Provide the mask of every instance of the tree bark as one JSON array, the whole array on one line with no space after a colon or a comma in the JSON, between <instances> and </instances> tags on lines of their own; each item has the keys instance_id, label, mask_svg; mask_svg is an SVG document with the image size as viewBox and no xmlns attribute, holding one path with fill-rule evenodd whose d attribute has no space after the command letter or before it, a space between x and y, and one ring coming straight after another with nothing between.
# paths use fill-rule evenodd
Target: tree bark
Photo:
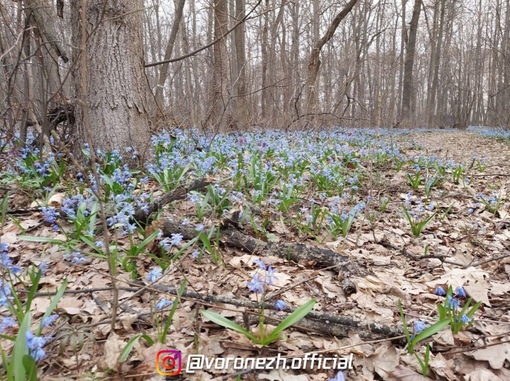
<instances>
[{"instance_id":1,"label":"tree bark","mask_svg":"<svg viewBox=\"0 0 510 381\"><path fill-rule=\"evenodd\" d=\"M308 62L308 74L306 84L307 113L312 113L317 112L318 94L316 87L321 62L320 57L321 50L326 43L332 38L339 24L350 12L359 0L350 0L342 10L336 15L325 34L322 38L317 41L312 49Z\"/></svg>"},{"instance_id":2,"label":"tree bark","mask_svg":"<svg viewBox=\"0 0 510 381\"><path fill-rule=\"evenodd\" d=\"M166 48L164 58L165 61L169 60L171 57L179 27L181 23L183 12L184 7L186 0L178 0L177 7L175 11L174 21ZM169 63L162 64L156 90L156 102L160 108L164 108L164 102L163 93L164 85L168 76Z\"/></svg>"},{"instance_id":3,"label":"tree bark","mask_svg":"<svg viewBox=\"0 0 510 381\"><path fill-rule=\"evenodd\" d=\"M212 87L210 95L210 111L207 119L209 126L215 131L221 131L225 132L231 125L233 121L229 106L230 98L228 91L229 78L228 77L228 59L226 41L224 37L227 33L228 17L227 0L214 0L214 40L219 40L213 47Z\"/></svg>"},{"instance_id":4,"label":"tree bark","mask_svg":"<svg viewBox=\"0 0 510 381\"><path fill-rule=\"evenodd\" d=\"M76 114L76 126L78 137L78 144L75 150L78 154L85 139L85 128L89 129L93 146L107 152L116 148L131 147L143 155L148 146L150 137L149 128L150 105L149 89L144 70L144 51L142 42L143 22L143 0L126 0L118 1L90 0L86 2L72 1L71 6L73 30L73 45L81 49L75 51L75 55L86 55L79 58L73 71L73 75L77 101ZM82 23L86 23L86 36L82 39ZM82 13L82 7L85 3L87 8ZM86 15L86 20L82 20L82 14ZM84 119L84 109L88 114Z\"/></svg>"},{"instance_id":5,"label":"tree bark","mask_svg":"<svg viewBox=\"0 0 510 381\"><path fill-rule=\"evenodd\" d=\"M419 17L421 9L422 0L415 0L407 44L406 55L404 67L403 94L402 97L402 118L406 124L413 121L415 113L415 100L416 96L415 92L416 90L414 85L413 74L414 59Z\"/></svg>"},{"instance_id":6,"label":"tree bark","mask_svg":"<svg viewBox=\"0 0 510 381\"><path fill-rule=\"evenodd\" d=\"M236 77L234 80L235 93L237 97L236 104L237 119L245 123L247 122L248 114L248 108L246 96L247 90L247 85L246 74L247 70L246 53L246 40L245 25L244 22L236 28L234 32L236 72ZM244 19L246 13L245 6L245 0L235 0L235 20L238 22Z\"/></svg>"}]
</instances>

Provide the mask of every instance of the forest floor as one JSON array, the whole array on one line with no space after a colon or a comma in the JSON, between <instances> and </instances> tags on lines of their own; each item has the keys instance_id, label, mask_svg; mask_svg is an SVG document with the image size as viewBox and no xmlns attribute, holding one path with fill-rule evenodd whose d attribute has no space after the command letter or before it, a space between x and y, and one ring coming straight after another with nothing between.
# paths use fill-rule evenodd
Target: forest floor
<instances>
[{"instance_id":1,"label":"forest floor","mask_svg":"<svg viewBox=\"0 0 510 381\"><path fill-rule=\"evenodd\" d=\"M346 130L320 133L250 133L215 137L214 141L181 131L154 139L152 160L142 168L128 168L120 153L103 154L98 170L102 192L95 195L90 168L74 168L56 155L41 159L36 152L22 151L19 157L2 156L0 190L2 203L0 329L4 359L12 367L20 353L43 351L36 366L41 380L162 380L156 370L172 374L183 357L182 379L197 380L472 380L510 381L510 140L474 131L426 130L416 131ZM271 331L292 311L314 306L312 312L271 339ZM39 346L18 333L29 330L45 339ZM114 305L113 283L119 290L116 323L111 323ZM151 205L157 209L147 225L143 222ZM221 314L227 320L201 314L203 309ZM335 359L336 369L326 367L325 358ZM250 369L250 358L259 359L258 369ZM102 217L111 233L105 238ZM107 258L112 258L115 283Z\"/></svg>"}]
</instances>

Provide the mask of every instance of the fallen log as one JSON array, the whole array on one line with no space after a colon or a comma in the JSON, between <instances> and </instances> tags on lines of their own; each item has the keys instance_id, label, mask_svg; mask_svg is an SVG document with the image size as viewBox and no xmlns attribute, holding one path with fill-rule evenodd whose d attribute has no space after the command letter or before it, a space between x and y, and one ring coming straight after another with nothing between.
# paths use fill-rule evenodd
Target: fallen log
<instances>
[{"instance_id":1,"label":"fallen log","mask_svg":"<svg viewBox=\"0 0 510 381\"><path fill-rule=\"evenodd\" d=\"M336 267L350 276L357 275L366 276L370 271L362 268L357 264L351 261L349 257L338 253L329 249L294 242L288 243L284 243L266 242L254 237L244 234L229 225L228 227L220 229L220 241L225 245L240 249L252 254L263 256L274 256L291 261L302 264L308 267ZM155 222L154 226L162 231L162 236L171 236L172 234L179 233L187 240L195 238L199 233L194 227L186 226L169 219L163 219Z\"/></svg>"}]
</instances>

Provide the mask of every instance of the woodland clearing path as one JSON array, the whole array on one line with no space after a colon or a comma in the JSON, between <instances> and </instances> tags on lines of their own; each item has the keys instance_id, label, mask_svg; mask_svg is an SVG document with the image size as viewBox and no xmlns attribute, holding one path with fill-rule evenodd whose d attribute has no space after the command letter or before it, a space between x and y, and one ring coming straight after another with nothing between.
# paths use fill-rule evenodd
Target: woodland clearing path
<instances>
[{"instance_id":1,"label":"woodland clearing path","mask_svg":"<svg viewBox=\"0 0 510 381\"><path fill-rule=\"evenodd\" d=\"M487 172L510 176L510 144L499 140L481 135L475 132L467 131L446 131L440 130L436 132L427 132L411 133L410 136L414 141L424 147L429 155L434 155L440 158L453 159L455 162L462 163L470 162L475 156L480 159L486 158Z\"/></svg>"}]
</instances>

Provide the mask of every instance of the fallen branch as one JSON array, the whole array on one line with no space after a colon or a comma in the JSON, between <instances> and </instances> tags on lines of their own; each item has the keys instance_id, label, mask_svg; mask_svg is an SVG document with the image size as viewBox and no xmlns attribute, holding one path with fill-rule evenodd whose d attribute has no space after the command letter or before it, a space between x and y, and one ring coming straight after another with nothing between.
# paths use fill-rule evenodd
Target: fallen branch
<instances>
[{"instance_id":1,"label":"fallen branch","mask_svg":"<svg viewBox=\"0 0 510 381\"><path fill-rule=\"evenodd\" d=\"M203 190L213 182L208 180L202 179L197 179L188 186L182 186L159 197L155 200L149 204L149 206L145 210L139 207L136 209L133 217L138 223L145 225L150 222L152 214L160 210L162 207L171 202L184 199L190 191L197 190Z\"/></svg>"},{"instance_id":2,"label":"fallen branch","mask_svg":"<svg viewBox=\"0 0 510 381\"><path fill-rule=\"evenodd\" d=\"M315 312L310 312L305 318L299 321L295 328L301 328L307 330L312 329L318 332L339 337L344 337L348 336L349 331L355 331L360 337L374 339L374 335L380 335L385 338L397 337L404 334L402 328L397 326L386 326L379 323L361 322L351 318ZM240 298L235 296L231 297L220 295L205 295L191 291L184 291L181 298L190 298L203 301L212 304L226 304L253 309L258 311L263 307L266 312L269 310L276 310L273 304L266 303L262 306L261 304ZM169 286L153 285L152 288L162 292L177 295L178 288ZM266 314L267 318L279 323L282 319L282 316L275 313ZM295 310L286 306L285 312L291 313Z\"/></svg>"},{"instance_id":3,"label":"fallen branch","mask_svg":"<svg viewBox=\"0 0 510 381\"><path fill-rule=\"evenodd\" d=\"M367 269L361 269L357 264L350 261L349 257L341 255L332 250L298 243L283 243L265 242L256 238L246 235L235 229L230 226L220 230L220 241L226 245L241 249L253 254L268 256L274 256L298 263L303 263L309 266L329 267L334 266L351 275L367 275ZM188 240L196 237L198 233L194 227L184 226L168 219L156 221L155 227L161 229L163 236L170 236L175 233L181 234L183 238Z\"/></svg>"}]
</instances>

